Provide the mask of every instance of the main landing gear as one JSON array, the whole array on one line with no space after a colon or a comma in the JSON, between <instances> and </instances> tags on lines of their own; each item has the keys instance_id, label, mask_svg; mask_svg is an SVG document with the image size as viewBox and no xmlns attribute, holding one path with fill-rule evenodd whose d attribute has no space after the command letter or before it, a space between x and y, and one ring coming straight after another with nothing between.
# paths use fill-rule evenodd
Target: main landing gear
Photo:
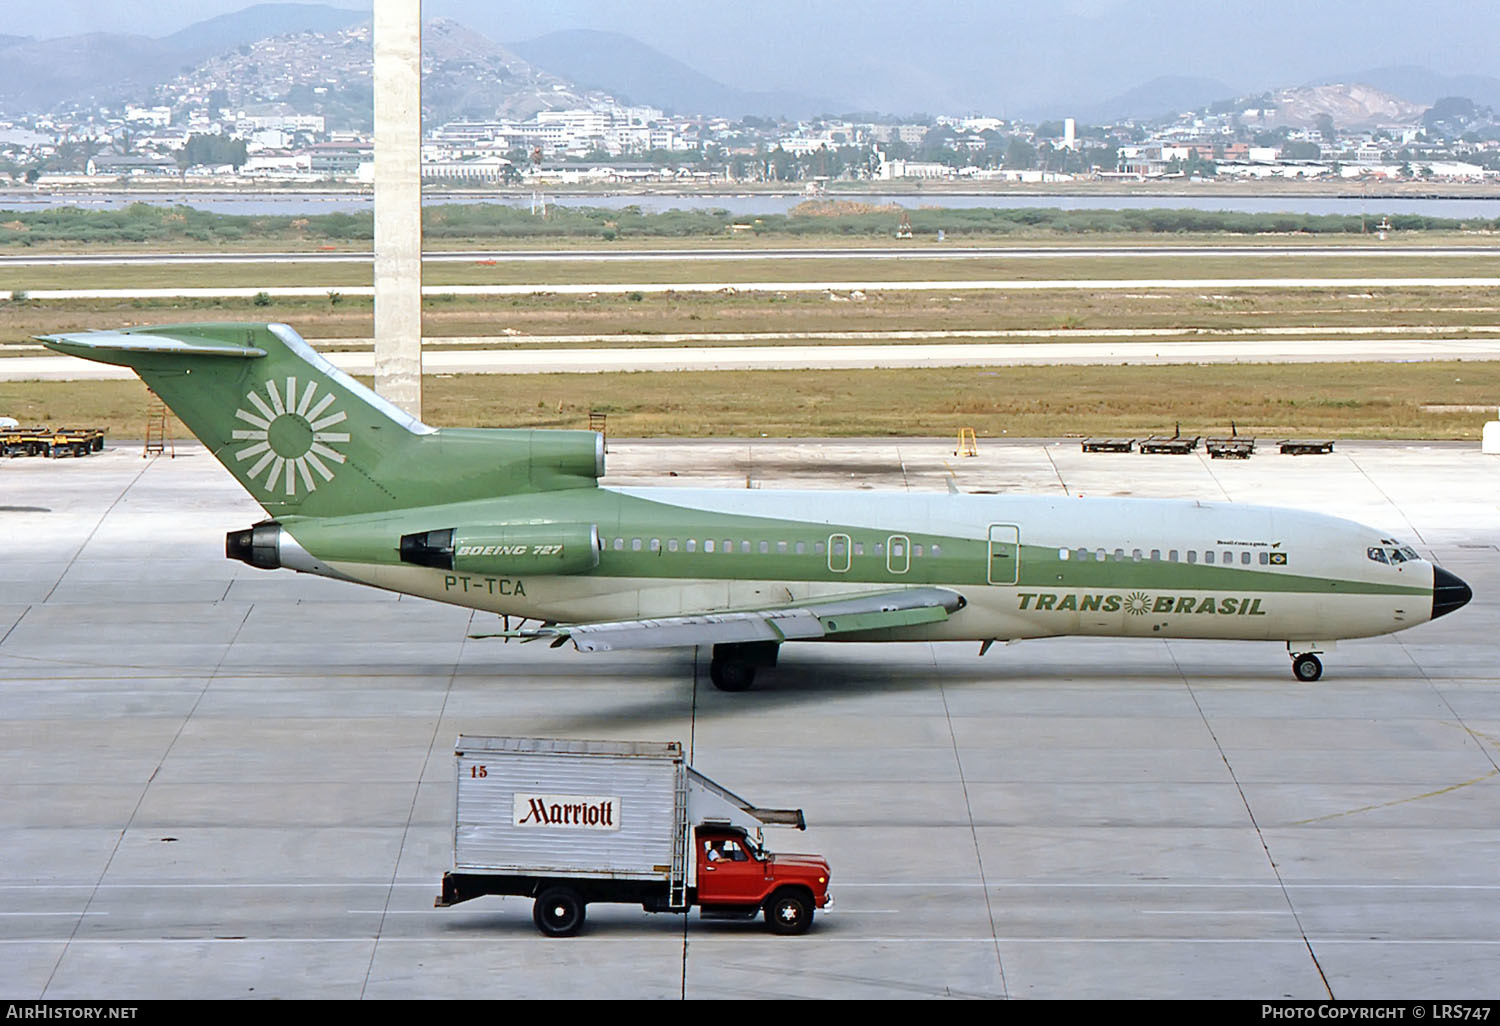
<instances>
[{"instance_id":1,"label":"main landing gear","mask_svg":"<svg viewBox=\"0 0 1500 1026\"><path fill-rule=\"evenodd\" d=\"M753 642L714 645L710 667L710 679L718 690L729 692L741 692L749 689L753 684L757 668L776 666L779 645L775 642Z\"/></svg>"}]
</instances>

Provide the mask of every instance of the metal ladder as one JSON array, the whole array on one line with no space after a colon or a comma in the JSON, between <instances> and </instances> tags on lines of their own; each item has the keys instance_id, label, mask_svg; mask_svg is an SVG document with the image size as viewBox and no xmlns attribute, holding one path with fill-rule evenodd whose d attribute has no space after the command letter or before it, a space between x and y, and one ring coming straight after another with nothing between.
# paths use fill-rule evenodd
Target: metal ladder
<instances>
[{"instance_id":1,"label":"metal ladder","mask_svg":"<svg viewBox=\"0 0 1500 1026\"><path fill-rule=\"evenodd\" d=\"M679 761L675 769L675 821L679 826L674 838L669 883L669 908L674 911L687 911L687 868L689 824L687 804L688 800L687 773L685 764Z\"/></svg>"},{"instance_id":2,"label":"metal ladder","mask_svg":"<svg viewBox=\"0 0 1500 1026\"><path fill-rule=\"evenodd\" d=\"M154 391L148 389L148 399L147 418L143 457L166 454L175 459L175 446L167 433L167 420L169 413L165 403Z\"/></svg>"}]
</instances>

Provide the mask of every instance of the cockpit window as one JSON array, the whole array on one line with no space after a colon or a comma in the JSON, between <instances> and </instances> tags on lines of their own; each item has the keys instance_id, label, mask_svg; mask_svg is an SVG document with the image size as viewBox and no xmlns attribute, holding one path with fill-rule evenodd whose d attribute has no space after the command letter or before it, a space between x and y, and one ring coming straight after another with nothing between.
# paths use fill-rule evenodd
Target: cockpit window
<instances>
[{"instance_id":1,"label":"cockpit window","mask_svg":"<svg viewBox=\"0 0 1500 1026\"><path fill-rule=\"evenodd\" d=\"M1383 564L1388 562L1385 551L1381 548L1377 547L1369 547L1367 550L1367 557L1372 560Z\"/></svg>"}]
</instances>

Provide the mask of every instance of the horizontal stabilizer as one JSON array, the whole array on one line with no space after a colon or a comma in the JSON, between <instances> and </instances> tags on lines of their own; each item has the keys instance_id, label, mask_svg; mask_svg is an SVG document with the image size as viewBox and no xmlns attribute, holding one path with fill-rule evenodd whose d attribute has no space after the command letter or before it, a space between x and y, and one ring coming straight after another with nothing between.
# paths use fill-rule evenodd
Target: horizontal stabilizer
<instances>
[{"instance_id":1,"label":"horizontal stabilizer","mask_svg":"<svg viewBox=\"0 0 1500 1026\"><path fill-rule=\"evenodd\" d=\"M130 364L137 355L199 356L250 359L264 357L268 351L258 347L206 337L191 337L179 338L164 334L136 333L116 331L93 331L77 333L37 336L37 340L52 350L101 362Z\"/></svg>"},{"instance_id":2,"label":"horizontal stabilizer","mask_svg":"<svg viewBox=\"0 0 1500 1026\"><path fill-rule=\"evenodd\" d=\"M714 612L644 619L551 626L522 630L474 634L470 637L499 637L529 639L543 637L572 641L579 651L683 647L718 644L818 639L841 634L911 626L942 621L967 603L959 593L944 588L922 587L870 594L826 598L762 610Z\"/></svg>"}]
</instances>

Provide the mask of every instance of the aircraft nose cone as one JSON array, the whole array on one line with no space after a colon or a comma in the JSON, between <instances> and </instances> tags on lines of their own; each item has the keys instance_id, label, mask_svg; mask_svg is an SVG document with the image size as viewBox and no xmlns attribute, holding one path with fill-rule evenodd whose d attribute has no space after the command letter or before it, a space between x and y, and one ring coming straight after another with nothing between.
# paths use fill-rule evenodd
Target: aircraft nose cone
<instances>
[{"instance_id":1,"label":"aircraft nose cone","mask_svg":"<svg viewBox=\"0 0 1500 1026\"><path fill-rule=\"evenodd\" d=\"M1468 603L1472 598L1472 591L1468 585L1455 575L1439 567L1435 567L1431 618L1435 619L1460 608Z\"/></svg>"}]
</instances>

